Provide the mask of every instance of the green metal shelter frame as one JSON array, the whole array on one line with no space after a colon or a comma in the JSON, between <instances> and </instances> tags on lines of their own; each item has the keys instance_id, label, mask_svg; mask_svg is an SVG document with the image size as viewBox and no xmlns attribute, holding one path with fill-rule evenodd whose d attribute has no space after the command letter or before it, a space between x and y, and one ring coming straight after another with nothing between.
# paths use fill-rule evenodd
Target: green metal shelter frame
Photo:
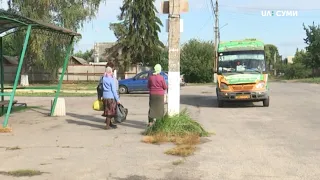
<instances>
[{"instance_id":1,"label":"green metal shelter frame","mask_svg":"<svg viewBox=\"0 0 320 180\"><path fill-rule=\"evenodd\" d=\"M1 35L0 40L0 59L1 81L1 90L0 94L1 98L1 101L4 101L4 96L9 96L10 98L5 118L3 122L3 128L7 127L9 118L11 112L16 91L26 51L30 36L33 29L42 30L46 32L50 32L63 35L70 38L70 41L67 49L67 53L65 57L62 72L57 87L53 87L50 89L56 89L56 93L51 109L50 115L53 116L56 106L58 97L59 97L63 79L68 63L73 45L74 43L75 37L81 37L81 34L74 32L70 30L47 23L42 22L28 18L24 17L23 16L0 9L0 34L7 33L5 32L12 31L13 34L15 31L26 30L26 33L21 53L18 64L16 75L14 82L13 87L11 92L4 92L4 74L3 51L3 40ZM44 89L43 87L38 89Z\"/></svg>"}]
</instances>

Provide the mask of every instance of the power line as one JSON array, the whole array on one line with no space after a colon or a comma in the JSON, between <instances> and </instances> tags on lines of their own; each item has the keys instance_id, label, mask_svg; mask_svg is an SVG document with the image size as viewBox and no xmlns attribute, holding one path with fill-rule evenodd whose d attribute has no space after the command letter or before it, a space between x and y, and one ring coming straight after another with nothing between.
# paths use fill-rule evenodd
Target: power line
<instances>
[{"instance_id":1,"label":"power line","mask_svg":"<svg viewBox=\"0 0 320 180\"><path fill-rule=\"evenodd\" d=\"M211 15L204 24L198 31L197 36L198 36L201 31L206 27L211 20L211 18L212 20Z\"/></svg>"},{"instance_id":2,"label":"power line","mask_svg":"<svg viewBox=\"0 0 320 180\"><path fill-rule=\"evenodd\" d=\"M209 17L197 32L197 37L201 31L206 27L211 20L211 16L209 16ZM208 4L208 0L206 0L206 6L211 13L212 9L211 7L211 10ZM212 12L212 17L214 17L213 14Z\"/></svg>"}]
</instances>

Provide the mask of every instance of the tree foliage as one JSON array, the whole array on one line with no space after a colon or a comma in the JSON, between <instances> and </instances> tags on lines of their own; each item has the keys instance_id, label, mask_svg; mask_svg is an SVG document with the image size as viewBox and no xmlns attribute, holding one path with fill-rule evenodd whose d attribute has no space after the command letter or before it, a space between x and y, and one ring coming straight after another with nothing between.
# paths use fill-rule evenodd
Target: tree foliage
<instances>
[{"instance_id":1,"label":"tree foliage","mask_svg":"<svg viewBox=\"0 0 320 180\"><path fill-rule=\"evenodd\" d=\"M308 52L303 49L299 50L300 49L297 49L293 59L293 63L297 63L302 64L306 67L304 68L312 68L311 61L311 57L310 52Z\"/></svg>"},{"instance_id":2,"label":"tree foliage","mask_svg":"<svg viewBox=\"0 0 320 180\"><path fill-rule=\"evenodd\" d=\"M314 21L313 24L308 26L307 27L304 23L303 26L306 34L306 38L304 38L304 41L307 45L305 49L297 49L295 55L293 59L293 64L287 64L283 69L284 74L285 72L285 77L288 79L307 78L313 76L319 75L320 59L320 51L319 53L320 45L320 27L319 25L315 25Z\"/></svg>"},{"instance_id":3,"label":"tree foliage","mask_svg":"<svg viewBox=\"0 0 320 180\"><path fill-rule=\"evenodd\" d=\"M140 63L147 64L155 59L160 59L163 47L164 47L163 43L159 40L158 33L160 33L160 28L162 25L161 21L156 15L157 11L154 2L156 0L124 0L123 5L120 9L121 13L118 17L119 22L110 24L110 29L113 30L117 40L118 45L111 49L111 51L117 52L120 47L121 49L121 58L125 63L127 65L131 63ZM116 52L115 55L119 55Z\"/></svg>"},{"instance_id":4,"label":"tree foliage","mask_svg":"<svg viewBox=\"0 0 320 180\"><path fill-rule=\"evenodd\" d=\"M295 63L291 64L287 64L287 65L283 67L282 71L284 72L286 78L289 79L297 79L310 77L310 76L312 73L311 69L305 67L305 65L301 63Z\"/></svg>"},{"instance_id":5,"label":"tree foliage","mask_svg":"<svg viewBox=\"0 0 320 180\"><path fill-rule=\"evenodd\" d=\"M320 27L319 25L315 25L314 21L313 24L306 27L303 23L303 27L306 33L306 38L304 38L304 40L307 45L306 49L308 53L308 57L311 57L307 59L308 61L308 66L312 68L313 69L313 73L314 75L314 70L320 67L320 50L319 52L320 46Z\"/></svg>"},{"instance_id":6,"label":"tree foliage","mask_svg":"<svg viewBox=\"0 0 320 180\"><path fill-rule=\"evenodd\" d=\"M19 53L16 52L18 52L16 48L15 49L15 45L16 47L15 42L12 35L8 35L8 36L3 37L3 55L14 56L15 56Z\"/></svg>"},{"instance_id":7,"label":"tree foliage","mask_svg":"<svg viewBox=\"0 0 320 180\"><path fill-rule=\"evenodd\" d=\"M271 44L266 44L265 47L266 63L269 70L271 70L272 66L274 68L279 60L280 58L279 52L277 47L275 45Z\"/></svg>"},{"instance_id":8,"label":"tree foliage","mask_svg":"<svg viewBox=\"0 0 320 180\"><path fill-rule=\"evenodd\" d=\"M84 0L80 1L70 0L7 0L9 8L8 11L14 12L23 16L45 22L50 23L76 31L83 26L84 22L94 17L102 0ZM55 71L62 66L66 50L66 46L70 39L61 38L57 38L57 35L45 35L38 31L32 30L26 55L24 68L22 73L27 74L31 67L40 66L48 70ZM23 43L25 32L21 31L14 34L12 38L14 43L13 48L16 49L17 56L19 54Z\"/></svg>"},{"instance_id":9,"label":"tree foliage","mask_svg":"<svg viewBox=\"0 0 320 180\"><path fill-rule=\"evenodd\" d=\"M212 71L214 55L213 46L213 42L201 41L194 39L192 39L182 46L181 53L181 73L185 75L184 77L185 77L186 82L197 83L201 83L212 82Z\"/></svg>"},{"instance_id":10,"label":"tree foliage","mask_svg":"<svg viewBox=\"0 0 320 180\"><path fill-rule=\"evenodd\" d=\"M82 58L88 62L91 62L92 60L93 51L95 50L92 49L90 50L88 50L84 52L80 51L74 54L74 56Z\"/></svg>"}]
</instances>

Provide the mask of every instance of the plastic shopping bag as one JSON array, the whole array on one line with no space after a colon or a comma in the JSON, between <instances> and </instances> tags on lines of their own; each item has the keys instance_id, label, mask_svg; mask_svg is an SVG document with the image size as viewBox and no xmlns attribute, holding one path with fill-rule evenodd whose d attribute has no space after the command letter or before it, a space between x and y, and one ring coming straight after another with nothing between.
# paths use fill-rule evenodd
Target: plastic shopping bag
<instances>
[{"instance_id":1,"label":"plastic shopping bag","mask_svg":"<svg viewBox=\"0 0 320 180\"><path fill-rule=\"evenodd\" d=\"M103 111L103 102L100 100L96 100L95 102L94 100L93 106L93 110L99 111Z\"/></svg>"},{"instance_id":2,"label":"plastic shopping bag","mask_svg":"<svg viewBox=\"0 0 320 180\"><path fill-rule=\"evenodd\" d=\"M117 106L117 114L115 118L115 122L116 120L119 124L120 123L126 120L127 115L128 113L128 109L123 107L123 106L124 105L120 104L118 105Z\"/></svg>"}]
</instances>

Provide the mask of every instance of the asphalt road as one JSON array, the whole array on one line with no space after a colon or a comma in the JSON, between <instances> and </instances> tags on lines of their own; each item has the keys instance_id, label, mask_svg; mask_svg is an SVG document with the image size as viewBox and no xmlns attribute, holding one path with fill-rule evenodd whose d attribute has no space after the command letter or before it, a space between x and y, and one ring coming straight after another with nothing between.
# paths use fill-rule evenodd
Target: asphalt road
<instances>
[{"instance_id":1,"label":"asphalt road","mask_svg":"<svg viewBox=\"0 0 320 180\"><path fill-rule=\"evenodd\" d=\"M16 97L20 102L27 101L29 106L42 104L44 108L11 115L10 123L14 128L14 134L0 134L0 171L6 171L18 169L38 169L48 173L31 179L54 179L76 180L80 179L97 180L203 180L320 180L320 85L292 83L271 83L271 96L270 107L262 107L262 103L229 104L224 108L217 107L214 87L206 86L186 86L181 89L181 109L188 108L191 115L209 131L214 131L216 135L205 139L206 143L200 145L194 156L186 158L182 164L176 165L171 164L181 158L166 155L162 153L173 145L150 145L141 143L141 132L145 128L147 119L148 95L126 95L121 97L121 101L129 110L128 121L118 126L117 130L107 131L103 130L103 120L100 112L91 111L91 104L96 97L66 98L68 116L58 118L46 117L50 104L50 98L32 98ZM13 147L18 145L21 149L14 151L7 151L5 147ZM0 175L0 179L15 179L9 177Z\"/></svg>"},{"instance_id":2,"label":"asphalt road","mask_svg":"<svg viewBox=\"0 0 320 180\"><path fill-rule=\"evenodd\" d=\"M194 173L193 178L202 177L202 179L210 180L214 179L219 180L307 180L320 180L320 85L297 83L271 83L271 95L270 107L263 107L261 102L256 103L234 104L230 104L225 108L216 108L217 104L215 103L216 97L211 96L210 88L204 87L200 97L197 93L190 91L182 96L182 103L187 104L196 108L198 113L197 119L208 129L212 129L216 132L216 136L210 138L212 141L202 145L200 151L186 163L184 168L178 168L175 173L179 170L181 174Z\"/></svg>"}]
</instances>

